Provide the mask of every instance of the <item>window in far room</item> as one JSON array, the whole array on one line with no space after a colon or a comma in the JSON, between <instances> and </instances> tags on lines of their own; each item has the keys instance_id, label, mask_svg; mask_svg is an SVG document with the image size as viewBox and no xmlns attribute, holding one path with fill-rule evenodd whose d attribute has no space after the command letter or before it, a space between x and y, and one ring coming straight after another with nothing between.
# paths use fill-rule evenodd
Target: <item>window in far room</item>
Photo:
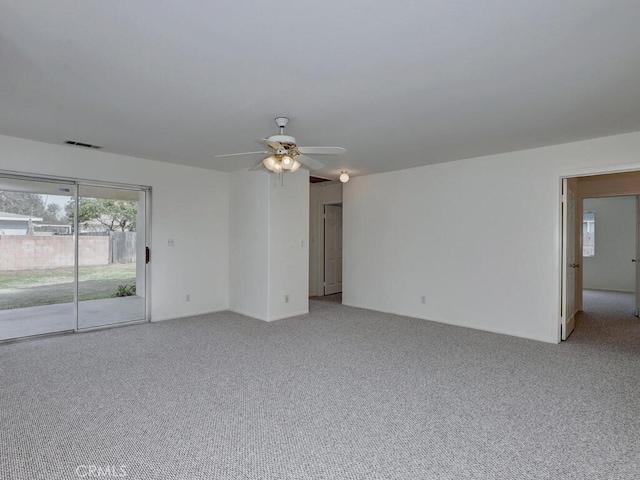
<instances>
[{"instance_id":1,"label":"window in far room","mask_svg":"<svg viewBox=\"0 0 640 480\"><path fill-rule=\"evenodd\" d=\"M595 212L584 212L583 214L582 233L583 237L582 241L583 249L583 257L593 257L595 254Z\"/></svg>"}]
</instances>

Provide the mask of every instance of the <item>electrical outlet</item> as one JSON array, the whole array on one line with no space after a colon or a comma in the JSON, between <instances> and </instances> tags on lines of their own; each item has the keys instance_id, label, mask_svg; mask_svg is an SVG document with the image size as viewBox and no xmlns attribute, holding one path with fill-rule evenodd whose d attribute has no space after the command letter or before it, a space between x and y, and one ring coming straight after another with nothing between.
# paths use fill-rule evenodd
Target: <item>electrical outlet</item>
<instances>
[{"instance_id":1,"label":"electrical outlet","mask_svg":"<svg viewBox=\"0 0 640 480\"><path fill-rule=\"evenodd\" d=\"M289 295L287 295L289 294L285 295L285 303L289 303Z\"/></svg>"},{"instance_id":2,"label":"electrical outlet","mask_svg":"<svg viewBox=\"0 0 640 480\"><path fill-rule=\"evenodd\" d=\"M169 247L171 247L175 246L175 240L172 238L167 238L166 241L166 245Z\"/></svg>"},{"instance_id":3,"label":"electrical outlet","mask_svg":"<svg viewBox=\"0 0 640 480\"><path fill-rule=\"evenodd\" d=\"M426 304L426 296L422 295L424 296L421 296L421 302L422 304Z\"/></svg>"},{"instance_id":4,"label":"electrical outlet","mask_svg":"<svg viewBox=\"0 0 640 480\"><path fill-rule=\"evenodd\" d=\"M190 302L190 294L186 294L185 302L186 300L186 302Z\"/></svg>"}]
</instances>

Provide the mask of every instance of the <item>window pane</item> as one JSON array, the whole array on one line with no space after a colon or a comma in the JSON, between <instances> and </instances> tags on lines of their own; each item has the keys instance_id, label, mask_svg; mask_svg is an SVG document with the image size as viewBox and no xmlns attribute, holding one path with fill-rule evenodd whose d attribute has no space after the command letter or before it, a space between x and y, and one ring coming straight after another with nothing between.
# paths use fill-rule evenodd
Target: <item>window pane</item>
<instances>
[{"instance_id":1,"label":"window pane","mask_svg":"<svg viewBox=\"0 0 640 480\"><path fill-rule=\"evenodd\" d=\"M595 252L595 212L584 212L583 215L583 257L590 257L594 256Z\"/></svg>"}]
</instances>

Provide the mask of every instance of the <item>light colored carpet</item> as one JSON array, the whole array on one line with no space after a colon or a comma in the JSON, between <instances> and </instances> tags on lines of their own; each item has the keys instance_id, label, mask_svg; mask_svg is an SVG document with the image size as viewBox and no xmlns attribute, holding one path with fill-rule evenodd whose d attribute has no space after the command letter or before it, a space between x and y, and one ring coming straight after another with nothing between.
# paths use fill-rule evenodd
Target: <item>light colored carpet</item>
<instances>
[{"instance_id":1,"label":"light colored carpet","mask_svg":"<svg viewBox=\"0 0 640 480\"><path fill-rule=\"evenodd\" d=\"M128 479L631 479L640 478L640 321L621 310L601 320L590 306L568 342L554 345L353 308L327 302L310 302L310 314L269 324L227 312L197 317L17 343L0 346L0 477L10 479L73 479L91 467L126 471Z\"/></svg>"}]
</instances>

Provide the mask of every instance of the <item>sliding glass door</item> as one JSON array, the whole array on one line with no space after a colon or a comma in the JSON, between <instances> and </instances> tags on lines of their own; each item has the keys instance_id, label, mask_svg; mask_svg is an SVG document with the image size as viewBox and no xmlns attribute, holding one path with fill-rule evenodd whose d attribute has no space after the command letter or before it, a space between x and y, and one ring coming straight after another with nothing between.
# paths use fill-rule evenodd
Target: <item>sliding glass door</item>
<instances>
[{"instance_id":1,"label":"sliding glass door","mask_svg":"<svg viewBox=\"0 0 640 480\"><path fill-rule=\"evenodd\" d=\"M30 336L95 328L147 319L146 296L146 254L147 192L144 188L120 187L0 175L0 341Z\"/></svg>"},{"instance_id":2,"label":"sliding glass door","mask_svg":"<svg viewBox=\"0 0 640 480\"><path fill-rule=\"evenodd\" d=\"M83 329L146 319L145 299L146 272L145 257L145 191L101 186L80 185L78 197L78 328Z\"/></svg>"},{"instance_id":3,"label":"sliding glass door","mask_svg":"<svg viewBox=\"0 0 640 480\"><path fill-rule=\"evenodd\" d=\"M75 246L72 220L68 215L68 209L75 195L76 186L73 182L43 181L28 179L0 177L0 340L65 331L72 331L76 328L75 305Z\"/></svg>"}]
</instances>

